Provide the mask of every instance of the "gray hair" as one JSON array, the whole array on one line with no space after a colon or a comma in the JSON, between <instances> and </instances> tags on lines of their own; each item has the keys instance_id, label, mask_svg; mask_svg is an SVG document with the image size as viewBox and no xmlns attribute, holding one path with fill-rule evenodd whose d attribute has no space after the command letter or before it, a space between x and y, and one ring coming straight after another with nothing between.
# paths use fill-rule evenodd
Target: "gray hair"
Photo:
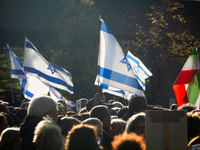
<instances>
[{"instance_id":1,"label":"gray hair","mask_svg":"<svg viewBox=\"0 0 200 150\"><path fill-rule=\"evenodd\" d=\"M64 147L62 140L62 137L60 127L54 123L48 120L44 120L40 122L39 122L35 129L34 134L33 142L35 143L38 149L39 150L62 150Z\"/></svg>"},{"instance_id":2,"label":"gray hair","mask_svg":"<svg viewBox=\"0 0 200 150\"><path fill-rule=\"evenodd\" d=\"M56 110L57 103L50 97L46 95L41 95L34 98L34 99L30 101L30 103L28 107L27 114L30 115L35 115L39 117L42 117L46 115L47 113L52 112L55 108Z\"/></svg>"}]
</instances>

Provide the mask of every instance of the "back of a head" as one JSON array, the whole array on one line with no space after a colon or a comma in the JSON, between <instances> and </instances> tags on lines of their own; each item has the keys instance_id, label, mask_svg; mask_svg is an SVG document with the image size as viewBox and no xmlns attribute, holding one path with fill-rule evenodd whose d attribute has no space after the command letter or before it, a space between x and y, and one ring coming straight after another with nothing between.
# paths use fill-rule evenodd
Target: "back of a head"
<instances>
[{"instance_id":1,"label":"back of a head","mask_svg":"<svg viewBox=\"0 0 200 150\"><path fill-rule=\"evenodd\" d=\"M3 112L9 114L10 112L8 108L6 108L8 107L2 104L0 104L0 112Z\"/></svg>"},{"instance_id":2,"label":"back of a head","mask_svg":"<svg viewBox=\"0 0 200 150\"><path fill-rule=\"evenodd\" d=\"M147 108L147 105L146 98L142 96L135 96L137 97L132 97L129 102L129 109L131 113L133 113L142 112L140 111L144 108Z\"/></svg>"},{"instance_id":3,"label":"back of a head","mask_svg":"<svg viewBox=\"0 0 200 150\"><path fill-rule=\"evenodd\" d=\"M125 132L128 133L135 132L136 129L138 125L141 121L145 121L145 113L141 112L142 113L138 113L134 115L130 118L129 119L127 122L126 129L125 127Z\"/></svg>"},{"instance_id":4,"label":"back of a head","mask_svg":"<svg viewBox=\"0 0 200 150\"><path fill-rule=\"evenodd\" d=\"M114 141L112 143L113 150L146 150L146 146L144 141L142 137L139 136L134 133L132 133L128 134L118 135L114 137Z\"/></svg>"},{"instance_id":5,"label":"back of a head","mask_svg":"<svg viewBox=\"0 0 200 150\"><path fill-rule=\"evenodd\" d=\"M17 127L11 127L7 128L4 130L3 131L1 134L0 139L0 149L8 149L13 143L14 142L19 138L20 133L20 129ZM19 142L18 144L20 144Z\"/></svg>"},{"instance_id":6,"label":"back of a head","mask_svg":"<svg viewBox=\"0 0 200 150\"><path fill-rule=\"evenodd\" d=\"M107 117L108 113L108 111L109 111L107 107L103 105L98 105L94 107L93 107L90 112L90 117L94 118L98 118L99 120L103 121L103 118Z\"/></svg>"},{"instance_id":7,"label":"back of a head","mask_svg":"<svg viewBox=\"0 0 200 150\"><path fill-rule=\"evenodd\" d=\"M77 119L73 117L64 117L62 118L61 119L61 129L62 135L67 136L68 133L74 125L77 125L81 123L82 122Z\"/></svg>"},{"instance_id":8,"label":"back of a head","mask_svg":"<svg viewBox=\"0 0 200 150\"><path fill-rule=\"evenodd\" d=\"M59 126L52 122L47 120L42 120L44 121L39 122L35 129L33 141L36 145L38 150L61 150L63 148L62 137L61 132Z\"/></svg>"},{"instance_id":9,"label":"back of a head","mask_svg":"<svg viewBox=\"0 0 200 150\"><path fill-rule=\"evenodd\" d=\"M71 130L67 138L65 148L67 150L98 150L98 146L96 138L97 132L94 126L86 125L87 124L82 124L80 125L74 126Z\"/></svg>"},{"instance_id":10,"label":"back of a head","mask_svg":"<svg viewBox=\"0 0 200 150\"><path fill-rule=\"evenodd\" d=\"M111 128L110 132L109 132L112 137L117 136L115 135L121 134L125 131L126 123L124 120L120 119L112 119L111 122Z\"/></svg>"},{"instance_id":11,"label":"back of a head","mask_svg":"<svg viewBox=\"0 0 200 150\"><path fill-rule=\"evenodd\" d=\"M30 115L35 115L39 117L42 117L46 115L46 114L51 112L56 109L57 104L56 103L52 98L46 95L40 95L42 96L38 96L33 99L30 103L28 107L27 114Z\"/></svg>"},{"instance_id":12,"label":"back of a head","mask_svg":"<svg viewBox=\"0 0 200 150\"><path fill-rule=\"evenodd\" d=\"M177 109L178 111L185 110L188 112L190 112L197 109L196 106L190 103L186 103L188 104L184 104L178 107Z\"/></svg>"}]
</instances>

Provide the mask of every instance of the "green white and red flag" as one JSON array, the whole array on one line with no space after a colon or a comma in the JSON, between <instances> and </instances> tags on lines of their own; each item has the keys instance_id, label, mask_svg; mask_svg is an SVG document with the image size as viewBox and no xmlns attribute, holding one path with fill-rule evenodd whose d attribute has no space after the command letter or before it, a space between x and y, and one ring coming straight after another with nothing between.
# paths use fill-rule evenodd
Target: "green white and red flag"
<instances>
[{"instance_id":1,"label":"green white and red flag","mask_svg":"<svg viewBox=\"0 0 200 150\"><path fill-rule=\"evenodd\" d=\"M187 103L190 103L196 105L198 109L199 107L199 103L200 99L199 96L200 90L199 85L200 77L200 73L198 73L200 69L199 60L198 55L197 48L195 47L188 58L183 67L176 80L173 85L173 89L176 97L176 99L178 106L180 106Z\"/></svg>"}]
</instances>

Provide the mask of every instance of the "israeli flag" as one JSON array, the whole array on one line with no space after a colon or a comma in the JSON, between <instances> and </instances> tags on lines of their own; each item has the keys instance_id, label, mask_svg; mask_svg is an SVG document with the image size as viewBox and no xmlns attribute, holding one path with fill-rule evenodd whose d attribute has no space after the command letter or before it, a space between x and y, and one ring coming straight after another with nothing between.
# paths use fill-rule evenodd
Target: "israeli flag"
<instances>
[{"instance_id":1,"label":"israeli flag","mask_svg":"<svg viewBox=\"0 0 200 150\"><path fill-rule=\"evenodd\" d=\"M123 51L121 47L117 41L114 36L108 28L103 20L100 17L100 47L98 59L98 69L97 76L95 81L95 85L100 85L100 83L106 84L106 85L114 87L131 93L136 93L134 94L145 96L142 94L144 94L142 89L135 76L131 67L126 58L126 56Z\"/></svg>"},{"instance_id":2,"label":"israeli flag","mask_svg":"<svg viewBox=\"0 0 200 150\"><path fill-rule=\"evenodd\" d=\"M129 62L137 79L140 85L143 89L144 91L146 88L145 79L146 79L151 76L152 76L152 74L146 67L139 58L135 57L129 50L127 54L127 59Z\"/></svg>"},{"instance_id":3,"label":"israeli flag","mask_svg":"<svg viewBox=\"0 0 200 150\"><path fill-rule=\"evenodd\" d=\"M70 73L66 70L54 64L49 62L43 57L32 43L26 38L25 41L25 46L24 65L24 70L26 74L29 74L37 78L43 82L48 84L59 89L65 90L72 94L73 94L73 88L72 77Z\"/></svg>"},{"instance_id":4,"label":"israeli flag","mask_svg":"<svg viewBox=\"0 0 200 150\"><path fill-rule=\"evenodd\" d=\"M65 98L54 88L49 85L49 95L56 101L60 99L61 99Z\"/></svg>"},{"instance_id":5,"label":"israeli flag","mask_svg":"<svg viewBox=\"0 0 200 150\"><path fill-rule=\"evenodd\" d=\"M24 73L22 64L18 58L9 46L7 43L7 47L9 51L10 56L11 70L11 78L22 78L26 79L27 78L25 73Z\"/></svg>"},{"instance_id":6,"label":"israeli flag","mask_svg":"<svg viewBox=\"0 0 200 150\"><path fill-rule=\"evenodd\" d=\"M121 97L129 101L130 99L134 94L133 94L129 92L124 91L117 88L112 87L104 84L100 84L101 87L102 85L102 93L107 93L118 96L119 97Z\"/></svg>"},{"instance_id":7,"label":"israeli flag","mask_svg":"<svg viewBox=\"0 0 200 150\"><path fill-rule=\"evenodd\" d=\"M19 81L23 92L24 97L30 100L32 100L35 95L40 94L47 94L49 90L49 86L43 83L39 80L36 78L29 75L26 75L24 72L22 64L18 58L9 46L7 43L8 50L9 50L11 66L11 78L18 78Z\"/></svg>"},{"instance_id":8,"label":"israeli flag","mask_svg":"<svg viewBox=\"0 0 200 150\"><path fill-rule=\"evenodd\" d=\"M27 75L27 79L25 79L19 78L19 81L25 98L31 100L35 97L33 96L42 95L47 95L49 91L49 85L42 82L38 79L32 76L27 74L26 77Z\"/></svg>"}]
</instances>

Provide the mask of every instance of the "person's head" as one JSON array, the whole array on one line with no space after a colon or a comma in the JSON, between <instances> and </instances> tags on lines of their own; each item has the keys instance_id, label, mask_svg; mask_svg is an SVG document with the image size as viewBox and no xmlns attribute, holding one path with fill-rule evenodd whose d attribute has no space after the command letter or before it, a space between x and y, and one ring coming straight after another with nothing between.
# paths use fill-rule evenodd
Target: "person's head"
<instances>
[{"instance_id":1,"label":"person's head","mask_svg":"<svg viewBox=\"0 0 200 150\"><path fill-rule=\"evenodd\" d=\"M1 133L4 129L5 129L9 127L7 120L7 117L4 115L0 113L0 135Z\"/></svg>"},{"instance_id":2,"label":"person's head","mask_svg":"<svg viewBox=\"0 0 200 150\"><path fill-rule=\"evenodd\" d=\"M132 114L140 112L144 112L147 108L147 105L146 98L142 96L135 96L137 97L132 97L129 102L129 109Z\"/></svg>"},{"instance_id":3,"label":"person's head","mask_svg":"<svg viewBox=\"0 0 200 150\"><path fill-rule=\"evenodd\" d=\"M116 107L122 108L123 106L123 104L121 102L117 101L116 101L111 104L115 105L113 106Z\"/></svg>"},{"instance_id":4,"label":"person's head","mask_svg":"<svg viewBox=\"0 0 200 150\"><path fill-rule=\"evenodd\" d=\"M96 139L97 132L94 126L83 124L81 124L73 127L68 135L65 146L65 150L98 150L98 148L97 137Z\"/></svg>"},{"instance_id":5,"label":"person's head","mask_svg":"<svg viewBox=\"0 0 200 150\"><path fill-rule=\"evenodd\" d=\"M170 106L170 110L177 110L178 106L177 104L173 104Z\"/></svg>"},{"instance_id":6,"label":"person's head","mask_svg":"<svg viewBox=\"0 0 200 150\"><path fill-rule=\"evenodd\" d=\"M186 104L184 104L178 107L177 109L178 111L183 110L187 110L185 111L190 112L196 109L197 109L195 105L188 103Z\"/></svg>"},{"instance_id":7,"label":"person's head","mask_svg":"<svg viewBox=\"0 0 200 150\"><path fill-rule=\"evenodd\" d=\"M3 149L1 150L6 149L4 150L9 149L20 149L20 129L16 127L10 127L8 128L7 128L4 130L3 131L1 134L0 139L0 149Z\"/></svg>"},{"instance_id":8,"label":"person's head","mask_svg":"<svg viewBox=\"0 0 200 150\"><path fill-rule=\"evenodd\" d=\"M74 125L77 125L81 123L82 122L77 119L73 117L69 117L65 116L66 117L62 117L61 120L61 132L63 136L67 136L68 134L68 133Z\"/></svg>"},{"instance_id":9,"label":"person's head","mask_svg":"<svg viewBox=\"0 0 200 150\"><path fill-rule=\"evenodd\" d=\"M66 115L67 109L68 111L67 105L65 100L60 99L56 102L59 103L61 103L64 107L64 111Z\"/></svg>"},{"instance_id":10,"label":"person's head","mask_svg":"<svg viewBox=\"0 0 200 150\"><path fill-rule=\"evenodd\" d=\"M146 150L146 146L144 141L142 137L139 136L134 133L128 133L130 134L125 134L121 135L121 134L114 137L114 141L112 143L113 150Z\"/></svg>"},{"instance_id":11,"label":"person's head","mask_svg":"<svg viewBox=\"0 0 200 150\"><path fill-rule=\"evenodd\" d=\"M84 108L85 107L87 102L88 102L88 99L84 98L82 98L78 100L81 101L81 108Z\"/></svg>"},{"instance_id":12,"label":"person's head","mask_svg":"<svg viewBox=\"0 0 200 150\"><path fill-rule=\"evenodd\" d=\"M111 128L110 132L109 132L112 137L117 136L115 135L121 134L125 131L126 123L124 120L120 119L112 119L111 122Z\"/></svg>"},{"instance_id":13,"label":"person's head","mask_svg":"<svg viewBox=\"0 0 200 150\"><path fill-rule=\"evenodd\" d=\"M98 105L94 107L93 107L90 112L90 117L93 118L97 118L103 123L103 127L109 130L110 128L110 124L111 118L109 109L105 106L103 105Z\"/></svg>"},{"instance_id":14,"label":"person's head","mask_svg":"<svg viewBox=\"0 0 200 150\"><path fill-rule=\"evenodd\" d=\"M55 101L50 97L45 95L40 95L42 96L38 96L33 99L30 103L28 107L27 114L30 115L35 115L42 118L43 117L47 116L51 118L56 122L57 122L58 116L57 105Z\"/></svg>"},{"instance_id":15,"label":"person's head","mask_svg":"<svg viewBox=\"0 0 200 150\"><path fill-rule=\"evenodd\" d=\"M23 123L27 115L27 109L21 109L16 112L16 116L19 118L21 123Z\"/></svg>"},{"instance_id":16,"label":"person's head","mask_svg":"<svg viewBox=\"0 0 200 150\"><path fill-rule=\"evenodd\" d=\"M0 112L4 112L8 114L10 113L10 112L7 106L2 104L0 104Z\"/></svg>"},{"instance_id":17,"label":"person's head","mask_svg":"<svg viewBox=\"0 0 200 150\"><path fill-rule=\"evenodd\" d=\"M89 118L85 120L81 123L84 124L86 124L90 125L95 126L98 132L97 134L98 138L99 136L100 142L101 143L103 139L103 125L101 121L97 118Z\"/></svg>"},{"instance_id":18,"label":"person's head","mask_svg":"<svg viewBox=\"0 0 200 150\"><path fill-rule=\"evenodd\" d=\"M61 150L63 148L62 137L60 129L60 127L54 123L48 120L44 120L40 122L39 122L35 129L34 134L33 142L34 142L37 148L37 150Z\"/></svg>"},{"instance_id":19,"label":"person's head","mask_svg":"<svg viewBox=\"0 0 200 150\"><path fill-rule=\"evenodd\" d=\"M130 118L129 119L126 126L125 131L126 133L130 133L133 132L137 134L138 135L144 136L145 138L145 113L142 112L134 115Z\"/></svg>"}]
</instances>

